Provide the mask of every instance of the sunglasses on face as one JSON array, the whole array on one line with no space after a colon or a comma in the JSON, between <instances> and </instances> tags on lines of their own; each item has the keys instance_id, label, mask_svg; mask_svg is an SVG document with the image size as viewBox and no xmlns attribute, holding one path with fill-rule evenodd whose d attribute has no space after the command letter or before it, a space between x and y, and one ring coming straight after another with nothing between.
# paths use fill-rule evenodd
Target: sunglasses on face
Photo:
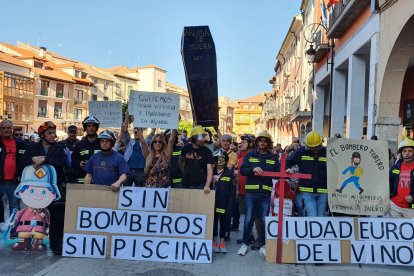
<instances>
[{"instance_id":1,"label":"sunglasses on face","mask_svg":"<svg viewBox=\"0 0 414 276\"><path fill-rule=\"evenodd\" d=\"M268 142L267 139L259 139L259 142L266 143Z\"/></svg>"},{"instance_id":2,"label":"sunglasses on face","mask_svg":"<svg viewBox=\"0 0 414 276\"><path fill-rule=\"evenodd\" d=\"M16 137L22 137L24 135L22 134L17 133L13 135Z\"/></svg>"},{"instance_id":3,"label":"sunglasses on face","mask_svg":"<svg viewBox=\"0 0 414 276\"><path fill-rule=\"evenodd\" d=\"M160 140L157 140L153 141L153 144L162 144L164 143Z\"/></svg>"}]
</instances>

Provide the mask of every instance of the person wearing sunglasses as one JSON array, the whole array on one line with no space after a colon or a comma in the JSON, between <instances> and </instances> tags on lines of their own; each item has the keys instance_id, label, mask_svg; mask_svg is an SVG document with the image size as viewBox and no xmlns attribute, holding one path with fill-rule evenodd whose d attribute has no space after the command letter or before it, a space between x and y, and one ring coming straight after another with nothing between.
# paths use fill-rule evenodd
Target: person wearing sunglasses
<instances>
[{"instance_id":1,"label":"person wearing sunglasses","mask_svg":"<svg viewBox=\"0 0 414 276\"><path fill-rule=\"evenodd\" d=\"M64 143L71 153L72 153L75 146L75 145L81 140L77 139L77 126L73 125L70 125L67 130L68 137L63 141Z\"/></svg>"},{"instance_id":2,"label":"person wearing sunglasses","mask_svg":"<svg viewBox=\"0 0 414 276\"><path fill-rule=\"evenodd\" d=\"M23 166L34 165L36 168L44 164L54 166L57 176L57 186L62 197L57 201L55 201L49 205L50 219L51 223L49 228L50 246L52 252L58 255L62 254L64 220L65 187L66 179L65 181L64 169L67 164L67 157L66 147L63 143L57 142L56 125L50 121L45 121L38 129L38 134L40 138L39 142L31 144L27 149L23 157Z\"/></svg>"},{"instance_id":3,"label":"person wearing sunglasses","mask_svg":"<svg viewBox=\"0 0 414 276\"><path fill-rule=\"evenodd\" d=\"M170 138L168 144L162 134L155 134L151 142L149 154L146 159L146 166L144 171L146 178L144 186L148 188L164 188L169 187L171 183L170 178L170 162L175 140L177 136L177 131L173 130Z\"/></svg>"},{"instance_id":4,"label":"person wearing sunglasses","mask_svg":"<svg viewBox=\"0 0 414 276\"><path fill-rule=\"evenodd\" d=\"M246 193L245 200L246 208L246 212L243 230L243 243L237 254L244 256L247 253L251 236L253 224L255 218L254 213L256 208L258 208L260 222L259 245L261 246L260 251L263 255L265 252L265 216L268 215L270 207L270 198L273 187L272 178L261 176L262 172L275 172L280 171L280 167L278 157L271 152L272 146L272 137L267 131L263 131L258 134L255 141L258 149L249 152L244 158L240 171L241 175L246 176L246 183L245 187Z\"/></svg>"},{"instance_id":5,"label":"person wearing sunglasses","mask_svg":"<svg viewBox=\"0 0 414 276\"><path fill-rule=\"evenodd\" d=\"M13 137L20 139L23 139L23 131L21 129L17 128L13 130Z\"/></svg>"},{"instance_id":6,"label":"person wearing sunglasses","mask_svg":"<svg viewBox=\"0 0 414 276\"><path fill-rule=\"evenodd\" d=\"M22 161L26 148L25 144L22 140L20 136L18 137L12 135L13 129L13 124L10 120L5 120L0 123L0 200L3 205L2 198L6 194L8 200L10 213L15 209L20 210L20 200L14 196L14 191L18 185L18 178L20 177L23 170ZM4 209L0 213L0 223L4 222Z\"/></svg>"},{"instance_id":7,"label":"person wearing sunglasses","mask_svg":"<svg viewBox=\"0 0 414 276\"><path fill-rule=\"evenodd\" d=\"M86 173L83 169L92 155L100 151L101 150L99 141L97 138L97 134L99 129L100 123L97 117L93 115L89 115L84 119L82 123L84 132L86 132L86 136L76 143L73 149L71 157L72 159L72 167L76 174L69 176L69 183L76 183L83 184Z\"/></svg>"}]
</instances>

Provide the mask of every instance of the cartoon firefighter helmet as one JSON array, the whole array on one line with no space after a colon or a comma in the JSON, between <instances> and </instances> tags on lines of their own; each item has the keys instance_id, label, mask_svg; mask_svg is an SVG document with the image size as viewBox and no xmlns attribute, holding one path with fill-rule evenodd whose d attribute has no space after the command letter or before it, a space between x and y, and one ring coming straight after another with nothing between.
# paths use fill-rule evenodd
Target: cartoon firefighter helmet
<instances>
[{"instance_id":1,"label":"cartoon firefighter helmet","mask_svg":"<svg viewBox=\"0 0 414 276\"><path fill-rule=\"evenodd\" d=\"M22 173L21 180L20 184L19 184L14 193L17 198L21 198L20 197L19 193L23 187L27 185L30 186L41 187L45 187L50 189L52 193L56 195L54 201L59 200L61 196L58 188L56 184L57 182L57 176L56 171L54 167L50 165L43 165L37 168L32 165L29 166L25 167Z\"/></svg>"}]
</instances>

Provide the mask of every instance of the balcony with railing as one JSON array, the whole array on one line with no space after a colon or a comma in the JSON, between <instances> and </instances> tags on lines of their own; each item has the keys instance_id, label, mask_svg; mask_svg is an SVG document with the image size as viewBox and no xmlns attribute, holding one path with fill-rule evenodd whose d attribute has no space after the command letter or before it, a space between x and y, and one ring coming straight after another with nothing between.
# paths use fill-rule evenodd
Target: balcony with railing
<instances>
[{"instance_id":1,"label":"balcony with railing","mask_svg":"<svg viewBox=\"0 0 414 276\"><path fill-rule=\"evenodd\" d=\"M323 26L318 26L318 28L315 32L313 37L313 41L315 45L315 54L313 57L313 62L317 63L321 60L328 51L329 47L328 41L326 37L326 33L325 28L321 27Z\"/></svg>"},{"instance_id":2,"label":"balcony with railing","mask_svg":"<svg viewBox=\"0 0 414 276\"><path fill-rule=\"evenodd\" d=\"M332 11L329 16L329 30L327 33L327 38L340 38L345 32L352 24L365 8L370 4L371 0L339 0Z\"/></svg>"},{"instance_id":3,"label":"balcony with railing","mask_svg":"<svg viewBox=\"0 0 414 276\"><path fill-rule=\"evenodd\" d=\"M302 96L298 96L292 100L292 103L290 107L291 116L290 117L290 121L303 121L311 118L311 110L310 112L311 107L312 97L310 93L306 102L300 97Z\"/></svg>"}]
</instances>

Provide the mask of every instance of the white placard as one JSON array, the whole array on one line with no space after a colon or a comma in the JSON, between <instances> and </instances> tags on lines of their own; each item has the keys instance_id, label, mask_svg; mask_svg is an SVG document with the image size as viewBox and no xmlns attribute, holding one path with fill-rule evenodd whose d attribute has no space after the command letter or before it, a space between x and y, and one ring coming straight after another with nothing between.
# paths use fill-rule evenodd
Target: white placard
<instances>
[{"instance_id":1,"label":"white placard","mask_svg":"<svg viewBox=\"0 0 414 276\"><path fill-rule=\"evenodd\" d=\"M402 219L379 218L358 218L358 228L359 240L384 241L414 242L414 219L408 219L400 220Z\"/></svg>"},{"instance_id":2,"label":"white placard","mask_svg":"<svg viewBox=\"0 0 414 276\"><path fill-rule=\"evenodd\" d=\"M123 210L116 210L100 208L96 208L78 207L77 230L79 231L106 232L116 234L130 234L156 236L169 236L182 237L205 238L206 215L198 214L165 213L157 212L147 212Z\"/></svg>"},{"instance_id":3,"label":"white placard","mask_svg":"<svg viewBox=\"0 0 414 276\"><path fill-rule=\"evenodd\" d=\"M311 239L332 240L355 240L354 227L354 219L350 217L349 218L343 217L284 217L283 234L283 240L298 240L303 239L307 240ZM278 227L278 217L266 217L266 235L267 239L277 239Z\"/></svg>"},{"instance_id":4,"label":"white placard","mask_svg":"<svg viewBox=\"0 0 414 276\"><path fill-rule=\"evenodd\" d=\"M293 204L292 200L288 199L285 198L284 200L283 211L283 215L286 216L292 216L293 210ZM277 214L279 211L279 198L275 198L274 201L274 207L273 212Z\"/></svg>"},{"instance_id":5,"label":"white placard","mask_svg":"<svg viewBox=\"0 0 414 276\"><path fill-rule=\"evenodd\" d=\"M351 244L351 262L356 263L376 264L391 265L403 265L414 266L414 255L413 244L408 242L394 242L364 241L360 241L356 242L354 240Z\"/></svg>"},{"instance_id":6,"label":"white placard","mask_svg":"<svg viewBox=\"0 0 414 276\"><path fill-rule=\"evenodd\" d=\"M153 211L167 211L168 207L169 194L170 188L152 188L130 187L122 187L120 191L118 209L132 210Z\"/></svg>"},{"instance_id":7,"label":"white placard","mask_svg":"<svg viewBox=\"0 0 414 276\"><path fill-rule=\"evenodd\" d=\"M100 123L100 128L120 128L122 123L122 101L89 101L89 114L96 116Z\"/></svg>"},{"instance_id":8,"label":"white placard","mask_svg":"<svg viewBox=\"0 0 414 276\"><path fill-rule=\"evenodd\" d=\"M341 263L341 252L340 241L324 240L301 240L296 242L296 255L297 263Z\"/></svg>"},{"instance_id":9,"label":"white placard","mask_svg":"<svg viewBox=\"0 0 414 276\"><path fill-rule=\"evenodd\" d=\"M130 114L134 116L134 127L153 128L174 129L178 129L179 115L179 95L156 92L144 92L131 90L128 109Z\"/></svg>"},{"instance_id":10,"label":"white placard","mask_svg":"<svg viewBox=\"0 0 414 276\"><path fill-rule=\"evenodd\" d=\"M112 236L111 258L115 259L144 260L148 261L171 262L200 263L212 263L212 240L185 239L136 237L132 236Z\"/></svg>"},{"instance_id":11,"label":"white placard","mask_svg":"<svg viewBox=\"0 0 414 276\"><path fill-rule=\"evenodd\" d=\"M64 233L63 244L62 256L71 257L79 257L98 258L102 259L106 257L106 250L108 242L106 236L98 235L88 235L82 234Z\"/></svg>"}]
</instances>

